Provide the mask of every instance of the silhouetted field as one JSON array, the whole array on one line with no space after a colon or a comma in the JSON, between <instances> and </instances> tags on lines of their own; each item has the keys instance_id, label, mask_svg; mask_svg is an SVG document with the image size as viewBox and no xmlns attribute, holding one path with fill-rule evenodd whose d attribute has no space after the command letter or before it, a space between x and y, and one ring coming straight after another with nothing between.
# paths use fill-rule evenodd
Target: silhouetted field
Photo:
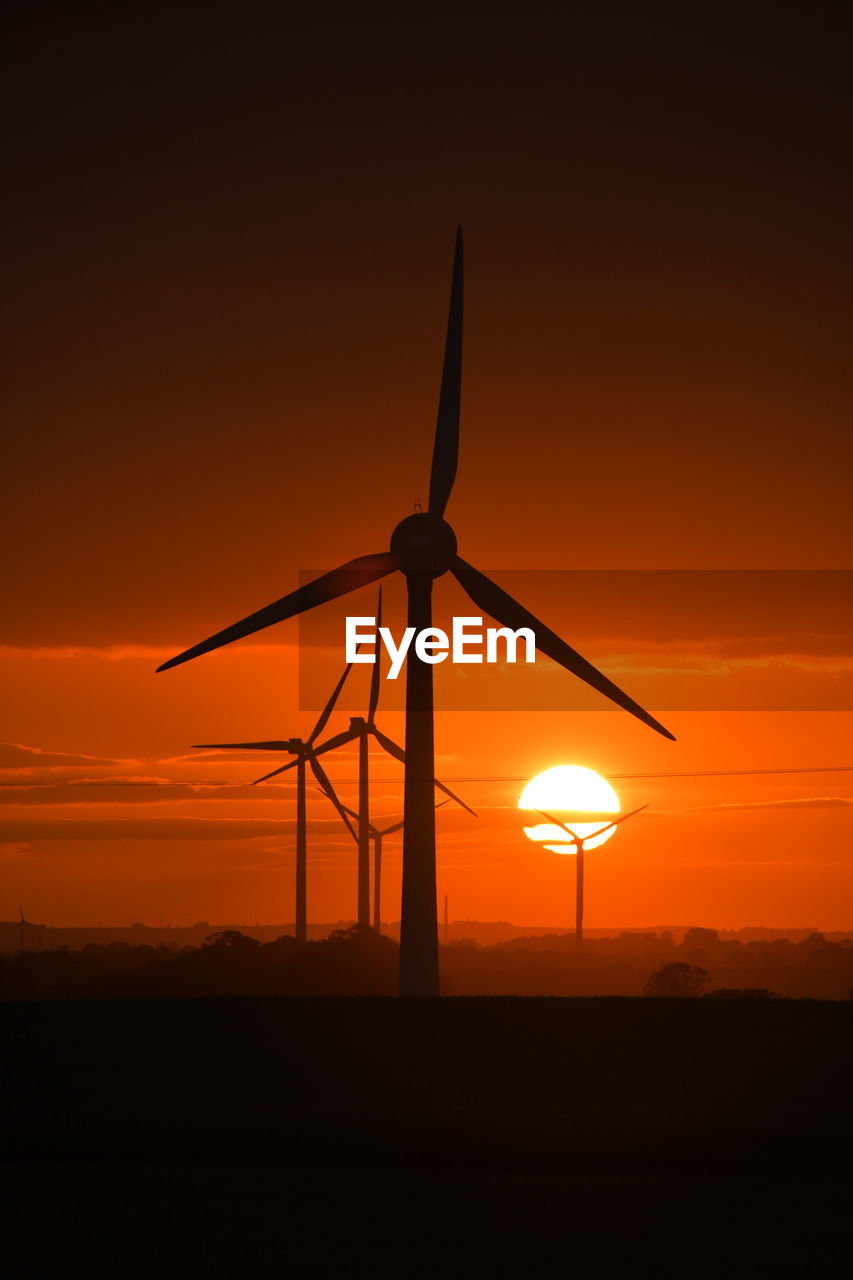
<instances>
[{"instance_id":1,"label":"silhouetted field","mask_svg":"<svg viewBox=\"0 0 853 1280\"><path fill-rule=\"evenodd\" d=\"M161 1150L190 1157L295 1155L300 1159L467 1159L608 1162L617 1151L623 1166L686 1160L693 1165L735 1159L755 1168L808 1156L830 1167L841 1140L853 1136L853 1004L769 1000L485 999L420 1003L394 1000L280 999L94 1001L4 1005L0 1010L5 1075L3 1141L7 1153L145 1158Z\"/></svg>"},{"instance_id":2,"label":"silhouetted field","mask_svg":"<svg viewBox=\"0 0 853 1280\"><path fill-rule=\"evenodd\" d=\"M450 1248L468 1266L492 1266L515 1251L568 1250L602 1264L618 1248L642 1247L660 1258L705 1239L696 1266L744 1231L757 1260L811 1263L841 1234L853 1123L853 1005L841 1002L667 999L451 999L440 1001L265 998L9 1003L0 1007L5 1205L17 1222L58 1221L68 1240L89 1251L133 1248L123 1272L135 1274L169 1220L194 1260L309 1258L339 1267L367 1255L387 1267L420 1232L419 1259L442 1267Z\"/></svg>"},{"instance_id":3,"label":"silhouetted field","mask_svg":"<svg viewBox=\"0 0 853 1280\"><path fill-rule=\"evenodd\" d=\"M395 991L398 950L395 941L352 929L300 947L291 937L264 944L231 931L184 950L116 945L25 955L0 962L1 1202L15 1232L37 1237L39 1261L64 1265L70 1252L113 1273L151 1275L168 1258L190 1275L289 1262L326 1270L381 1268L394 1275L420 1265L446 1271L586 1265L644 1258L663 1276L673 1255L690 1257L690 1270L756 1275L795 1265L807 1272L843 1242L853 1122L853 1002L768 998L767 987L823 982L840 995L850 982L851 947L811 938L736 944L694 929L678 944L654 934L598 940L579 958L567 937L523 939L497 947L455 946L441 949L444 989L573 990L586 984L640 991L652 974L661 991L692 990L693 998L461 998L422 1002L379 998ZM694 998L703 991L749 998Z\"/></svg>"}]
</instances>

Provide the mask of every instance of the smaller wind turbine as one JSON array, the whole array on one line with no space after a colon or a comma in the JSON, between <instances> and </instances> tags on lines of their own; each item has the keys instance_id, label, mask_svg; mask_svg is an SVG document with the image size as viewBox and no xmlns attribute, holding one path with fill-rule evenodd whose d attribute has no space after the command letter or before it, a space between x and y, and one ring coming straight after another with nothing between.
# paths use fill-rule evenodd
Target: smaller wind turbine
<instances>
[{"instance_id":1,"label":"smaller wind turbine","mask_svg":"<svg viewBox=\"0 0 853 1280\"><path fill-rule=\"evenodd\" d=\"M296 857L295 876L295 935L298 942L307 941L307 818L306 795L306 764L310 767L324 792L328 777L316 758L317 752L314 745L329 719L352 668L350 663L345 669L307 739L295 738L272 741L193 744L200 749L261 750L286 751L297 758L285 768L297 767Z\"/></svg>"},{"instance_id":2,"label":"smaller wind turbine","mask_svg":"<svg viewBox=\"0 0 853 1280\"><path fill-rule=\"evenodd\" d=\"M584 867L584 847L586 843L609 831L648 807L648 803L621 816L601 827L581 836L559 819L541 809L537 810L549 822L558 826L570 836L570 843L574 845L577 858L576 869L576 926L575 930L576 948L579 953L583 946Z\"/></svg>"},{"instance_id":3,"label":"smaller wind turbine","mask_svg":"<svg viewBox=\"0 0 853 1280\"><path fill-rule=\"evenodd\" d=\"M402 747L377 728L375 721L379 701L381 673L380 656L377 652L371 677L367 717L351 717L349 729L337 734L315 749L311 758L312 766L320 784L324 785L317 772L317 756L357 741L359 754L358 773L359 785L358 813L352 815L358 823L358 922L363 928L370 925L370 910L369 842L371 837L371 826L369 814L369 737L373 736L386 753L406 766L406 754ZM433 778L434 785L475 817L475 812L438 779ZM290 762L257 779L257 783L265 782L294 767L294 762ZM382 590L381 585L378 592L376 621L377 635L382 622ZM271 744L253 744L268 749ZM335 802L331 793L327 791L328 798Z\"/></svg>"},{"instance_id":4,"label":"smaller wind turbine","mask_svg":"<svg viewBox=\"0 0 853 1280\"><path fill-rule=\"evenodd\" d=\"M381 886L383 841L386 836L393 834L402 829L405 823L402 818L390 825L380 829L373 822L369 822L369 830L373 845L374 888L373 893L373 927L376 932L381 932ZM347 816L358 822L359 816L356 812L341 803L333 790L325 793L339 811L354 839L359 841L353 826L347 820ZM435 805L436 810L449 803L449 797Z\"/></svg>"}]
</instances>

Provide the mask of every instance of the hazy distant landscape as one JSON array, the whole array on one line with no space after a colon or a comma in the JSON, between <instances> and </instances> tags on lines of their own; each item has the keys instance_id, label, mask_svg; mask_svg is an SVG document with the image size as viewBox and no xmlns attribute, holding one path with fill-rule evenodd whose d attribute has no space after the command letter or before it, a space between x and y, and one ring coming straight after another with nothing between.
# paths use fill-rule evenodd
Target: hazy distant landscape
<instances>
[{"instance_id":1,"label":"hazy distant landscape","mask_svg":"<svg viewBox=\"0 0 853 1280\"><path fill-rule=\"evenodd\" d=\"M399 947L394 937L350 924L315 928L309 942L299 943L279 926L219 927L200 922L191 928L52 929L6 924L1 926L0 999L17 1000L131 997L312 996L390 996L396 993ZM721 932L699 927L617 932L593 931L578 953L573 932L533 932L500 923L456 922L439 954L443 995L608 996L712 996L717 994L843 1000L853 993L853 934L755 928Z\"/></svg>"}]
</instances>

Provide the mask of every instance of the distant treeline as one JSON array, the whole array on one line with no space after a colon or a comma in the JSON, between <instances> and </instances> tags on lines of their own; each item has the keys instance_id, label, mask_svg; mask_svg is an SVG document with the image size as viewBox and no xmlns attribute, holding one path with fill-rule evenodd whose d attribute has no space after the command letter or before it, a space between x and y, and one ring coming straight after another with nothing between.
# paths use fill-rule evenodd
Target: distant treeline
<instances>
[{"instance_id":1,"label":"distant treeline","mask_svg":"<svg viewBox=\"0 0 853 1280\"><path fill-rule=\"evenodd\" d=\"M214 923L203 920L184 925L136 923L129 925L63 926L24 921L23 927L19 920L0 921L0 954L15 955L22 949L28 951L51 951L67 948L79 950L92 943L105 944L121 942L134 946L198 947L213 933L238 932L266 943L295 932L293 922L250 924L229 921ZM505 921L463 920L450 920L446 934L442 928L442 940L451 943L465 942L485 946L524 941L526 945L564 945L566 937L565 928L551 925L518 925ZM802 941L817 931L817 926L809 928L775 928L764 926L747 926L733 930L718 930L718 936L725 941L768 941L785 938L792 942ZM645 927L625 929L592 927L585 930L586 938L599 940L626 935L667 935L680 942L691 927L686 925L651 924ZM323 940L355 923L351 918L337 921L308 923L309 940ZM830 941L853 940L853 931L824 931L823 936ZM382 925L382 933L399 940L399 922L387 922Z\"/></svg>"},{"instance_id":2,"label":"distant treeline","mask_svg":"<svg viewBox=\"0 0 853 1280\"><path fill-rule=\"evenodd\" d=\"M830 941L818 932L794 942L787 937L746 941L722 937L711 929L690 928L678 943L670 933L623 933L615 937L587 939L578 955L573 934L553 934L509 940L486 948L464 939L441 948L442 990L450 995L753 995L845 999L853 988L853 940ZM0 999L13 1000L125 997L392 995L397 990L398 946L394 939L354 927L334 931L325 939L298 943L289 934L266 942L232 929L214 932L196 946L132 945L127 942L91 943L82 948L32 951L0 958Z\"/></svg>"}]
</instances>

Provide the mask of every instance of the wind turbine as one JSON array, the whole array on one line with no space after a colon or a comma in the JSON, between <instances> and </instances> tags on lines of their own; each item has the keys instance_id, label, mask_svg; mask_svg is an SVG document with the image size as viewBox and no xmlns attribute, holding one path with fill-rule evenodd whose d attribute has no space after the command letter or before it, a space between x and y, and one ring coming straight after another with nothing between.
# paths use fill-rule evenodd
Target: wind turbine
<instances>
[{"instance_id":1,"label":"wind turbine","mask_svg":"<svg viewBox=\"0 0 853 1280\"><path fill-rule=\"evenodd\" d=\"M404 819L400 819L391 825L380 829L372 821L369 828L374 848L373 928L377 932L381 932L381 885L383 840L387 836L395 833L404 827ZM359 815L339 801L334 792L326 795L342 812L341 816L347 815L358 821ZM434 805L436 810L449 803L449 798ZM352 827L347 823L351 833L355 836Z\"/></svg>"},{"instance_id":2,"label":"wind turbine","mask_svg":"<svg viewBox=\"0 0 853 1280\"><path fill-rule=\"evenodd\" d=\"M22 905L19 904L19 955L24 955L25 927L35 927L25 917Z\"/></svg>"},{"instance_id":3,"label":"wind turbine","mask_svg":"<svg viewBox=\"0 0 853 1280\"><path fill-rule=\"evenodd\" d=\"M297 771L296 787L297 791L295 889L295 935L298 942L307 941L307 817L306 794L306 764L310 767L325 794L328 777L316 758L318 753L314 745L329 719L352 668L350 663L345 669L307 739L295 737L288 740L251 742L194 744L195 748L245 750L268 750L285 751L297 757L287 768L295 767Z\"/></svg>"},{"instance_id":4,"label":"wind turbine","mask_svg":"<svg viewBox=\"0 0 853 1280\"><path fill-rule=\"evenodd\" d=\"M428 511L407 515L392 531L389 550L353 559L222 630L167 661L158 670L165 670L231 643L399 571L406 577L408 601L407 623L417 633L432 626L432 582L449 570L481 611L509 628L529 627L534 632L538 649L665 737L674 738L668 730L506 592L457 554L457 537L444 516L457 471L462 367L463 273L462 228L457 229L448 323L429 490ZM407 659L403 871L400 953L400 995L437 997L439 990L437 898L435 869L433 667L411 652Z\"/></svg>"},{"instance_id":5,"label":"wind turbine","mask_svg":"<svg viewBox=\"0 0 853 1280\"><path fill-rule=\"evenodd\" d=\"M648 803L581 837L561 820L542 810L537 811L550 822L562 828L570 837L570 843L574 844L577 857L576 866L576 923L575 934L577 951L581 952L583 945L584 867L585 844L608 831L647 808Z\"/></svg>"},{"instance_id":6,"label":"wind turbine","mask_svg":"<svg viewBox=\"0 0 853 1280\"><path fill-rule=\"evenodd\" d=\"M348 664L308 739L272 740L258 742L195 744L200 748L286 751L296 756L294 760L255 780L254 786L293 768L297 770L296 938L303 942L307 937L307 845L306 764L310 767L324 794L334 804L358 845L358 878L357 919L360 927L370 927L370 848L368 738L372 733L388 753L405 764L405 754L398 745L376 728L375 717L379 696L381 667L378 653L371 677L368 718L352 717L349 729L319 745L315 744L331 715L352 667ZM357 836L338 802L330 781L318 759L320 755L358 739L359 743L359 814L350 813L358 822ZM444 784L435 778L435 785L472 814L472 810ZM377 627L382 624L382 590L380 586L377 605Z\"/></svg>"}]
</instances>

